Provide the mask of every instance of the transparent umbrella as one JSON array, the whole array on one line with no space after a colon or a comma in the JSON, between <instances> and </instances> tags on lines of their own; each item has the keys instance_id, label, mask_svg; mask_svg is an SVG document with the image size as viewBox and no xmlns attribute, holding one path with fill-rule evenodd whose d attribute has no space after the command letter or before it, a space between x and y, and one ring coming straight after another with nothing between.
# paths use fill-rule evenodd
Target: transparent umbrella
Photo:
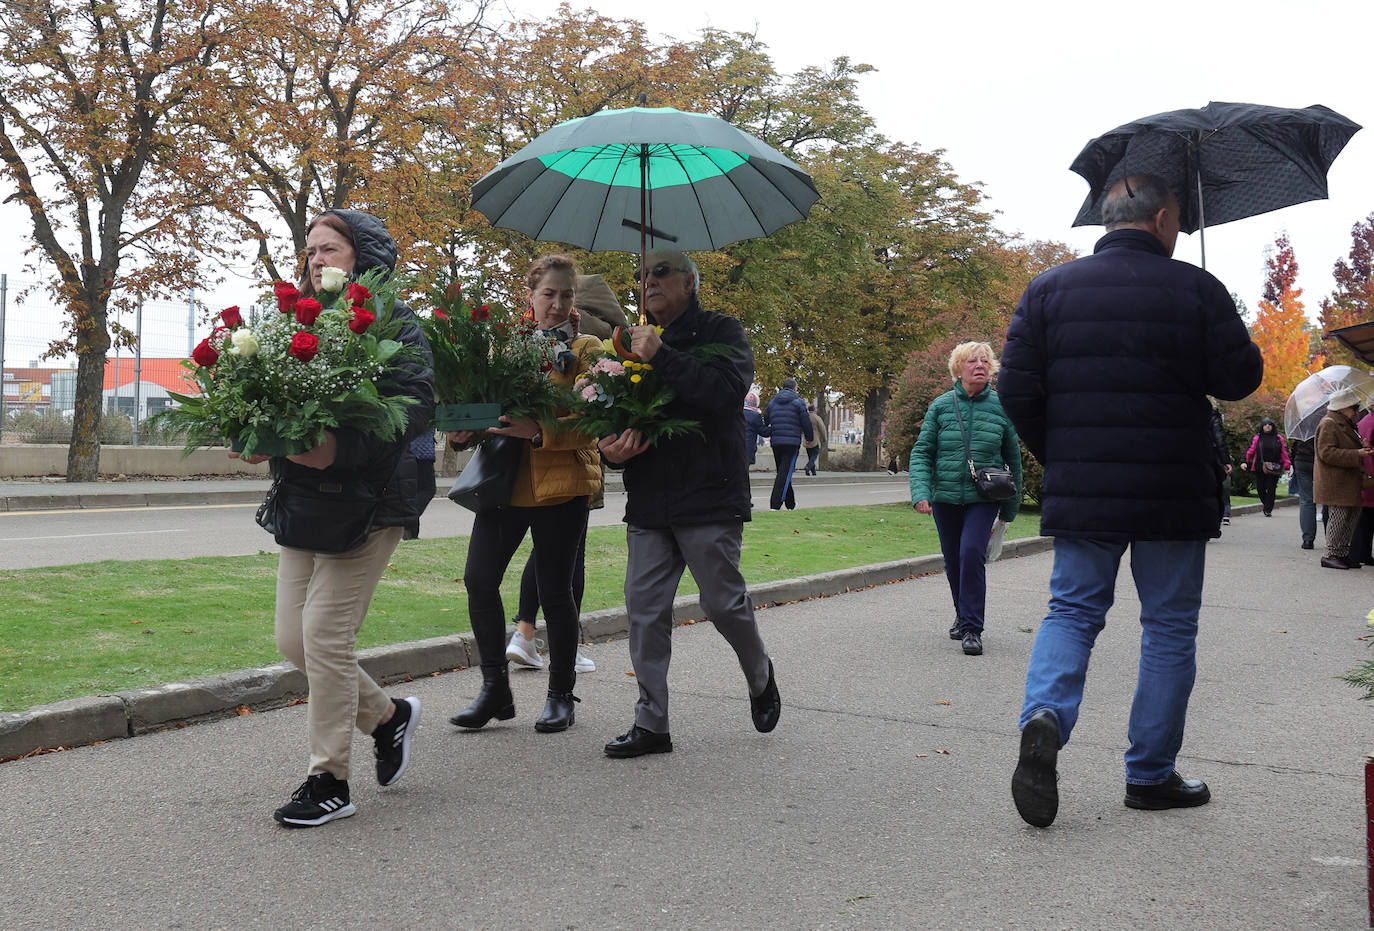
<instances>
[{"instance_id":1,"label":"transparent umbrella","mask_svg":"<svg viewBox=\"0 0 1374 931\"><path fill-rule=\"evenodd\" d=\"M1314 439L1318 424L1327 411L1327 399L1339 389L1348 388L1356 392L1364 407L1374 406L1374 375L1345 365L1334 365L1308 376L1294 390L1287 400L1284 413L1284 432L1290 440Z\"/></svg>"}]
</instances>

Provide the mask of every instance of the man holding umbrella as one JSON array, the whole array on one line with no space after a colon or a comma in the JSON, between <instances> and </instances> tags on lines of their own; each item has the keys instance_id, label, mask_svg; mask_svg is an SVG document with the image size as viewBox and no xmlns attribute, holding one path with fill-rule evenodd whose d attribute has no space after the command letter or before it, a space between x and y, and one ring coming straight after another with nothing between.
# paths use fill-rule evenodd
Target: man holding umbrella
<instances>
[{"instance_id":1,"label":"man holding umbrella","mask_svg":"<svg viewBox=\"0 0 1374 931\"><path fill-rule=\"evenodd\" d=\"M743 522L750 520L751 496L744 445L743 402L753 380L753 356L740 323L733 317L703 309L698 300L699 275L693 261L675 249L648 252L638 277L644 281L644 307L663 331L645 325L631 328L632 350L642 361L649 362L676 394L665 413L700 421L703 434L682 434L648 445L634 430L601 439L599 448L610 463L624 466L628 552L625 593L630 629L630 652L640 693L631 729L605 746L607 756L618 758L670 752L667 679L671 650L673 602L683 570L689 568L700 589L700 602L709 619L734 649L748 685L753 726L761 733L775 728L782 707L771 661L762 641L740 568ZM689 350L712 344L733 350L729 357L696 358Z\"/></svg>"},{"instance_id":2,"label":"man holding umbrella","mask_svg":"<svg viewBox=\"0 0 1374 931\"><path fill-rule=\"evenodd\" d=\"M1211 795L1203 781L1183 778L1175 769L1195 670L1195 647L1207 540L1220 533L1221 489L1209 436L1210 395L1227 400L1241 399L1259 387L1264 365L1224 285L1205 271L1171 258L1180 228L1178 199L1165 181L1153 175L1130 175L1111 186L1100 205L1107 232L1090 256L1051 269L1031 282L1017 308L1004 345L998 389L1002 404L1029 450L1045 467L1041 533L1056 538L1049 608L1032 648L1021 715L1021 749L1011 789L1020 817L1038 828L1052 823L1058 811L1057 756L1077 721L1091 651L1113 601L1118 566L1128 547L1141 610L1141 662L1127 736L1125 804L1136 809L1164 809L1205 804Z\"/></svg>"}]
</instances>

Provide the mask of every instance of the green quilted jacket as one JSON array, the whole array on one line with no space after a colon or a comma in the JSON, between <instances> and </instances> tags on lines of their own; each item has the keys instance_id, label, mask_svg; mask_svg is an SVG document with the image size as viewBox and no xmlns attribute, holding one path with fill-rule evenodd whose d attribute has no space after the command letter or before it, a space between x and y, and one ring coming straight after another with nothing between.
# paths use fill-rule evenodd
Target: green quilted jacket
<instances>
[{"instance_id":1,"label":"green quilted jacket","mask_svg":"<svg viewBox=\"0 0 1374 931\"><path fill-rule=\"evenodd\" d=\"M909 467L912 504L925 500L933 503L968 504L981 502L970 473L954 405L960 405L975 467L1009 467L1018 489L1023 489L1021 463L1017 435L994 390L988 387L970 399L961 382L956 381L952 390L937 397L928 408L916 443L912 450ZM1000 503L999 519L1010 522L1019 511L1021 495Z\"/></svg>"}]
</instances>

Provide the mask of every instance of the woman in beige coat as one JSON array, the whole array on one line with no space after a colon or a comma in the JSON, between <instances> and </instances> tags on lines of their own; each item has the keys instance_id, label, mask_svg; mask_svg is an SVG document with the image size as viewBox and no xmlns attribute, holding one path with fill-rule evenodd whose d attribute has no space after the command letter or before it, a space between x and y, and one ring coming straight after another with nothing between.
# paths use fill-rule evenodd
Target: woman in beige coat
<instances>
[{"instance_id":1,"label":"woman in beige coat","mask_svg":"<svg viewBox=\"0 0 1374 931\"><path fill-rule=\"evenodd\" d=\"M1314 499L1327 507L1326 531L1327 551L1321 562L1322 567L1337 569L1359 568L1359 564L1348 560L1351 538L1361 509L1364 478L1364 457L1374 452L1360 438L1356 424L1360 402L1358 394L1349 389L1340 389L1328 399L1328 412L1318 425L1315 448Z\"/></svg>"}]
</instances>

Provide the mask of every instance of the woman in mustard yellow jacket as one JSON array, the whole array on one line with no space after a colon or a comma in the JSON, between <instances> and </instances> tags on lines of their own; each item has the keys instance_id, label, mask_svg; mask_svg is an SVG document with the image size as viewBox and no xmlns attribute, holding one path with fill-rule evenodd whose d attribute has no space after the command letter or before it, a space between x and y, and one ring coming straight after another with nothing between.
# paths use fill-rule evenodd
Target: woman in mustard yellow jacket
<instances>
[{"instance_id":1,"label":"woman in mustard yellow jacket","mask_svg":"<svg viewBox=\"0 0 1374 931\"><path fill-rule=\"evenodd\" d=\"M526 439L509 506L476 514L463 581L468 594L471 625L480 655L483 685L473 704L449 719L462 728L481 728L492 719L507 720L515 716L506 655L506 617L498 588L514 554L528 531L538 554L536 570L550 649L548 698L534 728L541 732L564 731L574 723L575 662L578 640L578 611L573 591L574 568L588 518L588 498L601 489L600 459L594 438L532 420L511 421L503 416L504 426L488 432ZM573 306L576 265L567 256L551 255L537 260L528 275L528 303L538 328L558 345L556 364L548 377L568 387L590 367L590 353L600 342L593 337L575 337L569 319ZM461 446L472 439L470 432L449 433L450 443Z\"/></svg>"}]
</instances>

